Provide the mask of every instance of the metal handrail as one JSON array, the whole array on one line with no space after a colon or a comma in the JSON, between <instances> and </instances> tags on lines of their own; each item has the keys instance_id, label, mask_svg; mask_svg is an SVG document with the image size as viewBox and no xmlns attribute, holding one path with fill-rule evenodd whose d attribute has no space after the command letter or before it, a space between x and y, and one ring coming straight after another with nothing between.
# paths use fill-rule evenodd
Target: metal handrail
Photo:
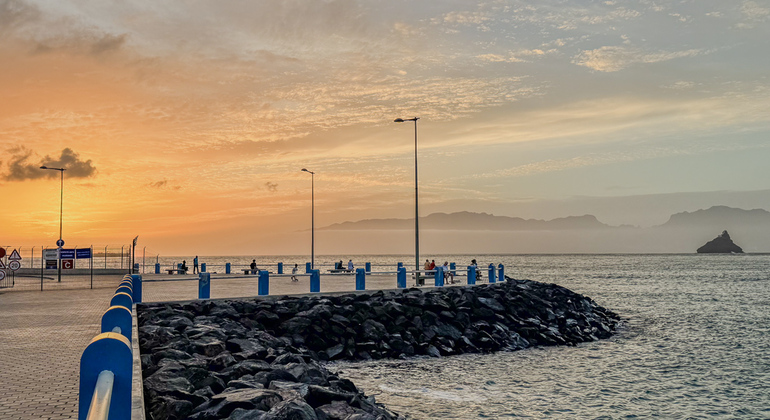
<instances>
[{"instance_id":1,"label":"metal handrail","mask_svg":"<svg viewBox=\"0 0 770 420\"><path fill-rule=\"evenodd\" d=\"M106 370L99 373L91 402L86 419L89 420L107 420L109 415L110 403L112 398L112 394L114 382L114 376L113 372Z\"/></svg>"}]
</instances>

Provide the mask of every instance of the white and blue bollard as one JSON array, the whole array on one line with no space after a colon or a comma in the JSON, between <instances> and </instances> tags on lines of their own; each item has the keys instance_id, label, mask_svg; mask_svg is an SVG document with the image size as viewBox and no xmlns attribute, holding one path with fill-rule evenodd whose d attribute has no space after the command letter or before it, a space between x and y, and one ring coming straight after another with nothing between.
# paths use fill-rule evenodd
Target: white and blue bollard
<instances>
[{"instance_id":1,"label":"white and blue bollard","mask_svg":"<svg viewBox=\"0 0 770 420\"><path fill-rule=\"evenodd\" d=\"M475 266L468 266L467 269L467 284L470 285L475 285L476 283L476 273L477 267Z\"/></svg>"},{"instance_id":2,"label":"white and blue bollard","mask_svg":"<svg viewBox=\"0 0 770 420\"><path fill-rule=\"evenodd\" d=\"M496 278L496 272L495 267L493 263L490 263L489 268L488 266L489 283L495 283L496 281L495 276Z\"/></svg>"},{"instance_id":3,"label":"white and blue bollard","mask_svg":"<svg viewBox=\"0 0 770 420\"><path fill-rule=\"evenodd\" d=\"M357 268L356 271L356 290L366 290L366 285L365 287L366 279L366 272L364 268Z\"/></svg>"},{"instance_id":4,"label":"white and blue bollard","mask_svg":"<svg viewBox=\"0 0 770 420\"><path fill-rule=\"evenodd\" d=\"M498 267L498 281L502 282L505 281L504 269L504 265L503 264L499 264Z\"/></svg>"},{"instance_id":5,"label":"white and blue bollard","mask_svg":"<svg viewBox=\"0 0 770 420\"><path fill-rule=\"evenodd\" d=\"M131 420L133 359L130 342L121 334L107 332L96 336L87 347L81 356L80 365L80 376L78 410L78 420L87 420L90 410L95 418L108 418L112 420Z\"/></svg>"},{"instance_id":6,"label":"white and blue bollard","mask_svg":"<svg viewBox=\"0 0 770 420\"><path fill-rule=\"evenodd\" d=\"M258 287L258 295L265 296L269 295L269 272L266 270L259 270Z\"/></svg>"},{"instance_id":7,"label":"white and blue bollard","mask_svg":"<svg viewBox=\"0 0 770 420\"><path fill-rule=\"evenodd\" d=\"M225 274L231 274L231 262L230 264L229 262L225 264Z\"/></svg>"},{"instance_id":8,"label":"white and blue bollard","mask_svg":"<svg viewBox=\"0 0 770 420\"><path fill-rule=\"evenodd\" d=\"M400 267L397 272L397 287L400 288L406 288L406 268L402 267Z\"/></svg>"},{"instance_id":9,"label":"white and blue bollard","mask_svg":"<svg viewBox=\"0 0 770 420\"><path fill-rule=\"evenodd\" d=\"M198 299L210 299L210 273L201 272L199 274L198 297Z\"/></svg>"},{"instance_id":10,"label":"white and blue bollard","mask_svg":"<svg viewBox=\"0 0 770 420\"><path fill-rule=\"evenodd\" d=\"M444 282L443 267L439 266L435 268L434 279L434 284L436 287L440 287L444 285Z\"/></svg>"},{"instance_id":11,"label":"white and blue bollard","mask_svg":"<svg viewBox=\"0 0 770 420\"><path fill-rule=\"evenodd\" d=\"M313 293L320 293L320 270L316 269L309 272L311 273L310 280L310 292Z\"/></svg>"},{"instance_id":12,"label":"white and blue bollard","mask_svg":"<svg viewBox=\"0 0 770 420\"><path fill-rule=\"evenodd\" d=\"M283 268L283 263L281 262L278 263L277 274L282 274L284 273Z\"/></svg>"}]
</instances>

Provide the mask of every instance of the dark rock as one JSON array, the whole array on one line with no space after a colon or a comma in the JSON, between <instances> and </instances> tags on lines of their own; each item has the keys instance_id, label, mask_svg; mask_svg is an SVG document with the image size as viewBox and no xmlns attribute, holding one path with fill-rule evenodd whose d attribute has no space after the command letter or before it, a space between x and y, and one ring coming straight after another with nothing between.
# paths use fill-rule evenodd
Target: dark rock
<instances>
[{"instance_id":1,"label":"dark rock","mask_svg":"<svg viewBox=\"0 0 770 420\"><path fill-rule=\"evenodd\" d=\"M153 420L174 420L186 418L193 408L193 403L189 401L177 399L167 396L161 396L153 400L152 408L149 414L149 418Z\"/></svg>"},{"instance_id":2,"label":"dark rock","mask_svg":"<svg viewBox=\"0 0 770 420\"><path fill-rule=\"evenodd\" d=\"M265 415L265 419L276 420L282 419L301 420L318 420L318 417L312 407L303 401L299 400L293 400L291 401L282 401L277 404Z\"/></svg>"},{"instance_id":3,"label":"dark rock","mask_svg":"<svg viewBox=\"0 0 770 420\"><path fill-rule=\"evenodd\" d=\"M697 249L697 253L743 253L742 248L735 244L730 237L726 230L719 236Z\"/></svg>"}]
</instances>

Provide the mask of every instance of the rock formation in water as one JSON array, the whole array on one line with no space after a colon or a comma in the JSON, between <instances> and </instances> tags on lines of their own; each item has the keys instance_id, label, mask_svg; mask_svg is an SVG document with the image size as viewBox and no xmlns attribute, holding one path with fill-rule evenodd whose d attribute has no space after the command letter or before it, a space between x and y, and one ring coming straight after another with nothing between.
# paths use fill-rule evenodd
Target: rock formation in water
<instances>
[{"instance_id":1,"label":"rock formation in water","mask_svg":"<svg viewBox=\"0 0 770 420\"><path fill-rule=\"evenodd\" d=\"M210 419L403 419L360 392L353 383L328 371L322 363L329 360L362 360L411 357L418 355L437 357L467 353L484 353L502 350L515 350L537 345L570 345L610 337L618 323L617 315L597 305L592 300L557 285L508 278L506 282L468 287L448 287L427 291L408 289L397 291L238 300L207 300L184 303L138 304L139 337L147 418L153 420L186 418L199 420Z\"/></svg>"},{"instance_id":2,"label":"rock formation in water","mask_svg":"<svg viewBox=\"0 0 770 420\"><path fill-rule=\"evenodd\" d=\"M743 253L742 248L735 244L731 239L727 231L725 230L719 236L697 249L697 253Z\"/></svg>"}]
</instances>

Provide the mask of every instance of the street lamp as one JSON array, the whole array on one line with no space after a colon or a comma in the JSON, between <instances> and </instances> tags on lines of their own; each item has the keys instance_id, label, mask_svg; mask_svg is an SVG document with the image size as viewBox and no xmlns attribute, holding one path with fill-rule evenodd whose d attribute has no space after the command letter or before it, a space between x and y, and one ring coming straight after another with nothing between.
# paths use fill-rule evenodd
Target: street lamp
<instances>
[{"instance_id":1,"label":"street lamp","mask_svg":"<svg viewBox=\"0 0 770 420\"><path fill-rule=\"evenodd\" d=\"M63 203L63 174L66 169L64 168L54 168L45 166L41 166L40 169L47 170L53 170L60 171L61 179L61 186L60 209L60 221L59 238L57 242L58 252L58 282L61 282L61 251L64 244L62 237L62 225Z\"/></svg>"},{"instance_id":2,"label":"street lamp","mask_svg":"<svg viewBox=\"0 0 770 420\"><path fill-rule=\"evenodd\" d=\"M415 139L415 247L416 269L418 272L420 269L419 242L419 227L418 194L418 172L417 149L417 120L421 119L417 117L405 119L399 118L395 119L394 122L401 123L408 121L414 121ZM419 275L415 277L419 279Z\"/></svg>"},{"instance_id":3,"label":"street lamp","mask_svg":"<svg viewBox=\"0 0 770 420\"><path fill-rule=\"evenodd\" d=\"M300 171L311 173L311 269L314 269L314 172L308 170L304 168Z\"/></svg>"}]
</instances>

